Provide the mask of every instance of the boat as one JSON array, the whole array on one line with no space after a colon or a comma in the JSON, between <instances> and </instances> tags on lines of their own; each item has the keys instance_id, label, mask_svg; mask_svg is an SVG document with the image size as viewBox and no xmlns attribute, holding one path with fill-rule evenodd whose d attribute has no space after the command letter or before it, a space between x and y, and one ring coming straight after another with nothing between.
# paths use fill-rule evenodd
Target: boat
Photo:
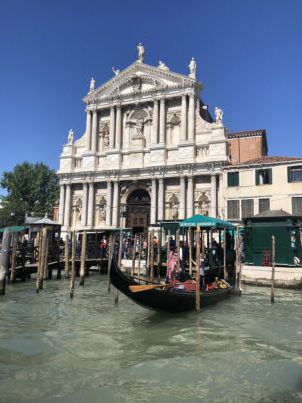
<instances>
[{"instance_id":1,"label":"boat","mask_svg":"<svg viewBox=\"0 0 302 403\"><path fill-rule=\"evenodd\" d=\"M113 257L111 264L110 271L110 280L113 286L117 288L122 293L134 302L146 308L158 311L164 311L172 313L178 313L193 310L195 310L196 298L195 292L191 292L174 289L165 290L160 288L151 289L147 291L135 292L130 291L129 287L131 286L141 284L135 278L121 271ZM219 289L208 292L200 292L200 304L201 308L214 304L229 297L232 291L231 287L224 289ZM156 283L148 282L148 284L154 284Z\"/></svg>"}]
</instances>

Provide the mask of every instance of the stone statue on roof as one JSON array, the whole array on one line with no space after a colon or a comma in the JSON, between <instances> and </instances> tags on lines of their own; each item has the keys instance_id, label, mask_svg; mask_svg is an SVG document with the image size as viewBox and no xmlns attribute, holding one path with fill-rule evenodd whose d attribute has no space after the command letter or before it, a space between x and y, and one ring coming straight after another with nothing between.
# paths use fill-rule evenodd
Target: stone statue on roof
<instances>
[{"instance_id":1,"label":"stone statue on roof","mask_svg":"<svg viewBox=\"0 0 302 403\"><path fill-rule=\"evenodd\" d=\"M223 116L223 112L220 108L216 107L215 106L215 111L216 123L217 125L221 125L222 123Z\"/></svg>"},{"instance_id":2,"label":"stone statue on roof","mask_svg":"<svg viewBox=\"0 0 302 403\"><path fill-rule=\"evenodd\" d=\"M195 79L196 77L196 62L194 58L192 58L188 66L190 71L189 76L190 77Z\"/></svg>"},{"instance_id":3,"label":"stone statue on roof","mask_svg":"<svg viewBox=\"0 0 302 403\"><path fill-rule=\"evenodd\" d=\"M158 68L164 70L169 71L169 69L167 65L161 61L159 61L159 63Z\"/></svg>"},{"instance_id":4,"label":"stone statue on roof","mask_svg":"<svg viewBox=\"0 0 302 403\"><path fill-rule=\"evenodd\" d=\"M95 82L94 78L91 78L90 85L90 91L93 91L95 88Z\"/></svg>"},{"instance_id":5,"label":"stone statue on roof","mask_svg":"<svg viewBox=\"0 0 302 403\"><path fill-rule=\"evenodd\" d=\"M119 69L115 69L114 65L112 68L112 70L116 77L120 72L120 70Z\"/></svg>"},{"instance_id":6,"label":"stone statue on roof","mask_svg":"<svg viewBox=\"0 0 302 403\"><path fill-rule=\"evenodd\" d=\"M140 42L137 46L138 54L138 61L141 63L143 63L144 59L145 50L143 45Z\"/></svg>"},{"instance_id":7,"label":"stone statue on roof","mask_svg":"<svg viewBox=\"0 0 302 403\"><path fill-rule=\"evenodd\" d=\"M68 135L68 145L72 145L74 140L74 133L72 129L70 129Z\"/></svg>"}]
</instances>

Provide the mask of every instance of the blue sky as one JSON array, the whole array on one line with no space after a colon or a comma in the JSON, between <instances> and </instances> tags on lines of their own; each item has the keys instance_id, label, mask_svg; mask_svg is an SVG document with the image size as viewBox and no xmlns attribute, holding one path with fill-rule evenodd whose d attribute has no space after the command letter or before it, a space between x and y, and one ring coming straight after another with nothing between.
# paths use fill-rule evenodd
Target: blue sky
<instances>
[{"instance_id":1,"label":"blue sky","mask_svg":"<svg viewBox=\"0 0 302 403\"><path fill-rule=\"evenodd\" d=\"M174 71L187 74L187 66L192 56L196 58L198 77L204 86L201 96L213 112L215 105L224 110L224 122L230 131L266 128L268 137L270 155L301 156L302 59L302 0L224 0L158 1L116 0L111 2L88 0L84 1L0 0L0 127L1 145L0 174L22 161L42 161L57 169L62 144L66 142L68 130L73 127L77 139L85 130L85 107L81 98L87 93L90 77L95 77L97 86L112 77L112 66L123 70L137 58L136 45L140 40L146 48L146 63L156 66L161 59Z\"/></svg>"}]
</instances>

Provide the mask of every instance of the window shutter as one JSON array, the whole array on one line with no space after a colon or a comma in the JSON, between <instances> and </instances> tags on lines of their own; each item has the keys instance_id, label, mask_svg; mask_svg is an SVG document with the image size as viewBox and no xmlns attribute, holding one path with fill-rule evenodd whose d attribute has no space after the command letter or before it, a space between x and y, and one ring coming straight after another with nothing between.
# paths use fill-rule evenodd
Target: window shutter
<instances>
[{"instance_id":1,"label":"window shutter","mask_svg":"<svg viewBox=\"0 0 302 403\"><path fill-rule=\"evenodd\" d=\"M256 185L259 185L259 170L255 170L255 175Z\"/></svg>"},{"instance_id":2,"label":"window shutter","mask_svg":"<svg viewBox=\"0 0 302 403\"><path fill-rule=\"evenodd\" d=\"M272 184L272 168L269 168L268 171L268 184Z\"/></svg>"},{"instance_id":3,"label":"window shutter","mask_svg":"<svg viewBox=\"0 0 302 403\"><path fill-rule=\"evenodd\" d=\"M239 185L239 172L229 172L228 175L228 187L240 186Z\"/></svg>"},{"instance_id":4,"label":"window shutter","mask_svg":"<svg viewBox=\"0 0 302 403\"><path fill-rule=\"evenodd\" d=\"M287 168L288 172L288 181L290 184L291 180L291 167L289 167Z\"/></svg>"}]
</instances>

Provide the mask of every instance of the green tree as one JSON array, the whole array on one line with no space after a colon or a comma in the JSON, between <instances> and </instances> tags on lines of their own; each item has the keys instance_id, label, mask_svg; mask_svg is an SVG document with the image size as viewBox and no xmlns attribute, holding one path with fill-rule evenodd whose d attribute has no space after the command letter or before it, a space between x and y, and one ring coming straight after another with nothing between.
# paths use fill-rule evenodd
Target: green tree
<instances>
[{"instance_id":1,"label":"green tree","mask_svg":"<svg viewBox=\"0 0 302 403\"><path fill-rule=\"evenodd\" d=\"M4 172L0 182L1 187L6 191L6 195L1 197L2 208L0 210L0 215L7 225L18 224L22 224L26 213L31 213L40 215L53 212L53 207L58 199L59 191L59 180L56 172L43 163L37 163L33 164L28 162L24 162L15 166L11 172Z\"/></svg>"}]
</instances>

